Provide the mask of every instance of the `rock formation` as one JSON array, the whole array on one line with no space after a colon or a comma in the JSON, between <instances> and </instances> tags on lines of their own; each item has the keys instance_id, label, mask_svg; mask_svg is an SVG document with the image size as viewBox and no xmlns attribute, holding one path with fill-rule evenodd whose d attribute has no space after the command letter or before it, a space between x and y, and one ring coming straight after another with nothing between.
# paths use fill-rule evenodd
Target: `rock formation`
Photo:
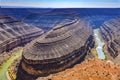
<instances>
[{"instance_id":1,"label":"rock formation","mask_svg":"<svg viewBox=\"0 0 120 80\"><path fill-rule=\"evenodd\" d=\"M22 22L20 22L10 17L0 14L0 53L5 52L3 51L8 51L13 48L19 45L30 41L39 36L43 33L43 30L40 29L34 26L31 26Z\"/></svg>"},{"instance_id":2,"label":"rock formation","mask_svg":"<svg viewBox=\"0 0 120 80\"><path fill-rule=\"evenodd\" d=\"M80 19L75 17L74 20L68 20L65 22L61 23L57 25L51 30L45 34L44 34L40 37L30 43L31 44L26 45L26 46L23 52L22 59L22 63L21 63L23 70L27 72L28 74L35 75L44 75L56 72L61 71L71 66L79 61L81 61L89 51L93 45L93 42L92 29L90 28L90 24L87 22L83 20L85 19Z\"/></svg>"},{"instance_id":3,"label":"rock formation","mask_svg":"<svg viewBox=\"0 0 120 80\"><path fill-rule=\"evenodd\" d=\"M107 49L108 52L113 59L117 58L120 54L120 17L118 17L116 18L106 22L101 26L100 31L102 36L106 43Z\"/></svg>"},{"instance_id":4,"label":"rock formation","mask_svg":"<svg viewBox=\"0 0 120 80\"><path fill-rule=\"evenodd\" d=\"M118 66L108 62L100 60L90 60L88 61L84 61L83 63L76 65L75 66L75 67L68 69L64 71L60 72L56 74L53 74L47 77L47 78L45 77L41 78L41 77L36 80L119 80L120 78L120 66Z\"/></svg>"}]
</instances>

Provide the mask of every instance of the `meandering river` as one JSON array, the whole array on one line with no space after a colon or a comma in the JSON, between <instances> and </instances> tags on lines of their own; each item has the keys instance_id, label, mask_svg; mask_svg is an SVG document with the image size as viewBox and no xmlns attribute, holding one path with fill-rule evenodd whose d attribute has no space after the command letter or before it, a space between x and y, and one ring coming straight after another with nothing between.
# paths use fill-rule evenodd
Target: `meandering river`
<instances>
[{"instance_id":1,"label":"meandering river","mask_svg":"<svg viewBox=\"0 0 120 80\"><path fill-rule=\"evenodd\" d=\"M94 29L94 36L97 43L97 45L96 49L98 54L98 59L105 59L105 53L103 51L104 42L102 42L102 40L100 38L99 33L99 29Z\"/></svg>"},{"instance_id":2,"label":"meandering river","mask_svg":"<svg viewBox=\"0 0 120 80\"><path fill-rule=\"evenodd\" d=\"M14 61L15 59L19 58L22 54L22 50L18 50L20 51L16 52L16 54L11 57L5 62L3 64L0 68L0 80L7 80L6 75L6 73L9 67Z\"/></svg>"}]
</instances>

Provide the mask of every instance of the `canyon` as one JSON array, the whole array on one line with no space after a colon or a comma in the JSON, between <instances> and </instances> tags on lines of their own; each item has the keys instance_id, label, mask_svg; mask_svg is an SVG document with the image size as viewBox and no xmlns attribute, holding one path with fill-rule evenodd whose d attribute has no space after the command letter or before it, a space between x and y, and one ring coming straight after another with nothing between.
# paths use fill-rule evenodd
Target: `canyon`
<instances>
[{"instance_id":1,"label":"canyon","mask_svg":"<svg viewBox=\"0 0 120 80\"><path fill-rule=\"evenodd\" d=\"M29 44L25 46L25 48L23 52L22 63L21 62L22 67L28 74L35 75L41 75L48 74L56 72L61 71L71 66L77 62L78 61L82 60L85 55L89 52L91 48L94 44L92 40L93 39L92 34L92 30L89 26L89 23L88 23L83 20L77 19L75 19L69 22L64 22L67 24L60 25L60 24L56 26L51 30L37 39L33 41ZM86 34L87 33L89 34Z\"/></svg>"},{"instance_id":2,"label":"canyon","mask_svg":"<svg viewBox=\"0 0 120 80\"><path fill-rule=\"evenodd\" d=\"M72 79L85 80L85 79L90 80L118 80L120 79L119 62L119 51L120 53L119 46L119 30L120 22L119 13L117 13L117 9L62 9L29 9L25 8L27 9L11 9L12 11L8 9L1 9L0 16L0 59L1 65L9 59L12 55L19 54L16 52L13 53L15 47L21 46L23 47L23 50L21 51L18 59L16 58L9 64L13 64L12 65L7 67L8 69L8 75L9 75L15 78L13 79L22 80L68 80ZM104 55L101 58L100 55ZM110 10L116 10L114 11L110 12L112 11ZM115 76L112 75L115 74ZM22 12L24 13L19 13ZM102 59L104 60L99 60Z\"/></svg>"}]
</instances>

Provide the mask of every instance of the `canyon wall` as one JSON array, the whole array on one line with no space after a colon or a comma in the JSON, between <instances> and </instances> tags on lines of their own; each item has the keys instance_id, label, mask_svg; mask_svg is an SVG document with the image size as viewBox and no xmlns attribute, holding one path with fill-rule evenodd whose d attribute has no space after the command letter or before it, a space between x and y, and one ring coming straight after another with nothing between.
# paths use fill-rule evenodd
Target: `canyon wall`
<instances>
[{"instance_id":1,"label":"canyon wall","mask_svg":"<svg viewBox=\"0 0 120 80\"><path fill-rule=\"evenodd\" d=\"M31 26L25 23L17 21L17 20L8 16L7 16L0 14L0 53L11 50L12 49L17 46L28 42L39 36L45 32L43 30L38 28L34 26Z\"/></svg>"},{"instance_id":2,"label":"canyon wall","mask_svg":"<svg viewBox=\"0 0 120 80\"><path fill-rule=\"evenodd\" d=\"M21 64L23 70L28 74L33 75L37 75L41 76L46 75L52 73L61 71L67 68L72 66L73 65L78 62L80 62L83 60L87 53L89 53L91 48L92 48L94 43L93 42L93 35L91 27L90 29L90 24L83 19L77 18L75 17L73 21L73 19L63 23L59 24L45 34L30 43L31 44L26 45L26 46L23 52Z\"/></svg>"},{"instance_id":3,"label":"canyon wall","mask_svg":"<svg viewBox=\"0 0 120 80\"><path fill-rule=\"evenodd\" d=\"M102 37L104 40L106 44L107 50L111 57L115 60L120 54L120 17L117 17L117 18L110 20L104 23L100 28L100 32L102 36Z\"/></svg>"}]
</instances>

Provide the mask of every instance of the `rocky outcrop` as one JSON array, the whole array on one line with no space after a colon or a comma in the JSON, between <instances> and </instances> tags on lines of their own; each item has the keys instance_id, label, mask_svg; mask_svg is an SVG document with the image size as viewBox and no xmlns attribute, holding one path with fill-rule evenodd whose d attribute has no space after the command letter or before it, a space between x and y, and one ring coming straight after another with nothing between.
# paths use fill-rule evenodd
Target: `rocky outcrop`
<instances>
[{"instance_id":1,"label":"rocky outcrop","mask_svg":"<svg viewBox=\"0 0 120 80\"><path fill-rule=\"evenodd\" d=\"M118 17L116 18L106 22L101 26L100 31L102 36L106 43L108 54L109 52L111 56L114 60L119 54L120 56L120 17Z\"/></svg>"},{"instance_id":2,"label":"rocky outcrop","mask_svg":"<svg viewBox=\"0 0 120 80\"><path fill-rule=\"evenodd\" d=\"M1 14L0 17L0 53L5 52L3 51L8 51L19 45L23 44L32 40L37 37L41 35L44 31L34 26L31 26L22 22L20 22L10 17L6 16L5 16Z\"/></svg>"},{"instance_id":3,"label":"rocky outcrop","mask_svg":"<svg viewBox=\"0 0 120 80\"><path fill-rule=\"evenodd\" d=\"M46 77L40 77L37 79L35 80L119 80L120 78L120 66L115 65L109 62L104 61L100 60L96 60L98 59L94 60L84 61L83 63L76 65L75 66L75 67L68 69L64 71L60 72L56 74L51 74L50 76Z\"/></svg>"},{"instance_id":4,"label":"rocky outcrop","mask_svg":"<svg viewBox=\"0 0 120 80\"><path fill-rule=\"evenodd\" d=\"M83 20L84 19L75 18L73 21L69 20L69 22L59 24L56 26L51 30L37 39L31 42L30 44L26 45L26 46L23 52L21 66L22 64L22 69L28 73L28 74L33 75L44 75L56 72L61 71L71 66L79 61L82 61L87 53L89 53L89 51L91 48L93 44L92 40L93 40L92 34L92 30L90 27L89 23Z\"/></svg>"}]
</instances>

